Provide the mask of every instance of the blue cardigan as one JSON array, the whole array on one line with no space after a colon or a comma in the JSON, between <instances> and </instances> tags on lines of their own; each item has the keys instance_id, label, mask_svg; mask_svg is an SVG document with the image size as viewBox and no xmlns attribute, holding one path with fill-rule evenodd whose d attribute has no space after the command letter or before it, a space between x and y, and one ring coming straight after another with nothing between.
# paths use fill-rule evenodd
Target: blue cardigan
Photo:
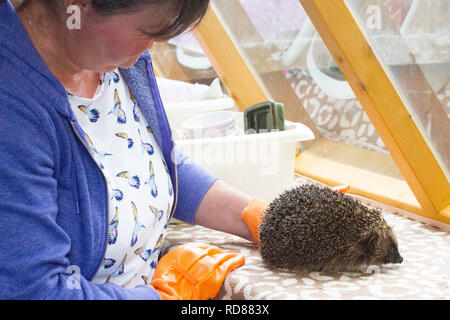
<instances>
[{"instance_id":1,"label":"blue cardigan","mask_svg":"<svg viewBox=\"0 0 450 320\"><path fill-rule=\"evenodd\" d=\"M0 299L160 299L158 293L150 287L143 285L129 290L113 284L95 284L91 282L104 257L108 224L106 183L100 170L88 152L78 124L72 112L63 86L50 71L36 50L10 2L0 0L0 220ZM132 68L120 70L137 100L169 167L175 194L174 217L192 224L197 209L203 197L217 177L192 162L174 147L169 125L158 91L150 56L146 52Z\"/></svg>"}]
</instances>

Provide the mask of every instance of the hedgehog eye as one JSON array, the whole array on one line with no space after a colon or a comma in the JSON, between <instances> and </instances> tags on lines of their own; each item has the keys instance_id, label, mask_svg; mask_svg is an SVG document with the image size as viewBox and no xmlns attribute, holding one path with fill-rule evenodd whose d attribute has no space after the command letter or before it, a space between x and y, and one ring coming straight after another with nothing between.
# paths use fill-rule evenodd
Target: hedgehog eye
<instances>
[{"instance_id":1,"label":"hedgehog eye","mask_svg":"<svg viewBox=\"0 0 450 320\"><path fill-rule=\"evenodd\" d=\"M388 254L391 256L395 255L396 251L396 246L394 244L390 244L392 245L389 245L388 250Z\"/></svg>"}]
</instances>

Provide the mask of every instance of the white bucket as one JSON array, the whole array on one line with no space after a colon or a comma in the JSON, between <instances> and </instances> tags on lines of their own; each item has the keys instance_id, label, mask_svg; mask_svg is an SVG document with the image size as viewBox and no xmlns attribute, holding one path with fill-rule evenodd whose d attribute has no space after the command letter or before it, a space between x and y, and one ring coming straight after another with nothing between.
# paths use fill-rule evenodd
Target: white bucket
<instances>
[{"instance_id":1,"label":"white bucket","mask_svg":"<svg viewBox=\"0 0 450 320\"><path fill-rule=\"evenodd\" d=\"M236 112L236 118L239 134L235 136L230 136L187 140L175 141L176 145L194 162L200 165L231 185L253 196L259 197L269 202L286 189L292 186L294 179L295 156L298 142L315 139L313 132L303 124L285 121L285 131L276 131L254 134L244 134L243 112Z\"/></svg>"}]
</instances>

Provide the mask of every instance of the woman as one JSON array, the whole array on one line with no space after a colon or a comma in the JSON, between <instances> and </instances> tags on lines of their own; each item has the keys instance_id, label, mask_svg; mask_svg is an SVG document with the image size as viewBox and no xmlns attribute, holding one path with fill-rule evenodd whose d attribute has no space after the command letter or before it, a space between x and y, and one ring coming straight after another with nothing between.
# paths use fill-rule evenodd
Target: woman
<instances>
[{"instance_id":1,"label":"woman","mask_svg":"<svg viewBox=\"0 0 450 320\"><path fill-rule=\"evenodd\" d=\"M167 119L159 96L148 50L155 41L164 41L179 34L200 21L208 5L208 0L40 0L19 1L15 9L10 1L1 0L0 5L0 134L2 141L0 152L0 209L2 221L0 225L0 298L39 299L160 299L160 294L150 284L169 219L173 216L183 221L234 234L252 241L254 236L240 215L252 200L249 196L231 187L194 163L174 148ZM73 271L80 273L79 283L75 289L66 284Z\"/></svg>"}]
</instances>

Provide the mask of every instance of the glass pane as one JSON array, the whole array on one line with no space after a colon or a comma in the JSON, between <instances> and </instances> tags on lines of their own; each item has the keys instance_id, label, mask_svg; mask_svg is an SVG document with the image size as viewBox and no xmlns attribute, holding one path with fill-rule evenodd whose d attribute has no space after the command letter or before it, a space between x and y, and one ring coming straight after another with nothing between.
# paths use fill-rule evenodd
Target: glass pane
<instances>
[{"instance_id":1,"label":"glass pane","mask_svg":"<svg viewBox=\"0 0 450 320\"><path fill-rule=\"evenodd\" d=\"M162 97L163 102L168 103L177 103L181 102L203 100L206 94L211 94L207 99L213 99L215 94L219 99L222 94L227 94L227 90L220 81L211 63L206 55L191 32L186 32L174 38L167 42L157 42L149 49L158 77L158 83ZM218 88L217 92L212 92L207 90L212 84L215 79L218 79ZM216 82L214 85L216 90L217 85Z\"/></svg>"},{"instance_id":2,"label":"glass pane","mask_svg":"<svg viewBox=\"0 0 450 320\"><path fill-rule=\"evenodd\" d=\"M346 0L347 4L361 27L366 34L370 44L388 72L394 84L399 91L410 113L442 167L449 180L450 156L450 10L449 0Z\"/></svg>"},{"instance_id":3,"label":"glass pane","mask_svg":"<svg viewBox=\"0 0 450 320\"><path fill-rule=\"evenodd\" d=\"M302 7L299 0L212 0L212 6L252 68L258 74L260 83L264 85L274 100L284 103L287 120L303 122L316 133L315 142L303 144L304 151L327 159L336 161L399 179L403 179L387 150L367 116Z\"/></svg>"},{"instance_id":4,"label":"glass pane","mask_svg":"<svg viewBox=\"0 0 450 320\"><path fill-rule=\"evenodd\" d=\"M181 81L202 83L209 84L211 80L217 77L217 76L208 58L205 54L195 38L190 32L187 32L167 42L159 42L155 43L150 50L154 63L157 67L158 71L162 73L160 77Z\"/></svg>"},{"instance_id":5,"label":"glass pane","mask_svg":"<svg viewBox=\"0 0 450 320\"><path fill-rule=\"evenodd\" d=\"M167 42L155 42L150 51L155 70L158 76L157 81L161 96L175 140L182 139L182 123L189 118L194 116L201 112L212 111L226 110L239 111L233 100L228 95L226 90L204 52L191 32L186 32Z\"/></svg>"}]
</instances>

